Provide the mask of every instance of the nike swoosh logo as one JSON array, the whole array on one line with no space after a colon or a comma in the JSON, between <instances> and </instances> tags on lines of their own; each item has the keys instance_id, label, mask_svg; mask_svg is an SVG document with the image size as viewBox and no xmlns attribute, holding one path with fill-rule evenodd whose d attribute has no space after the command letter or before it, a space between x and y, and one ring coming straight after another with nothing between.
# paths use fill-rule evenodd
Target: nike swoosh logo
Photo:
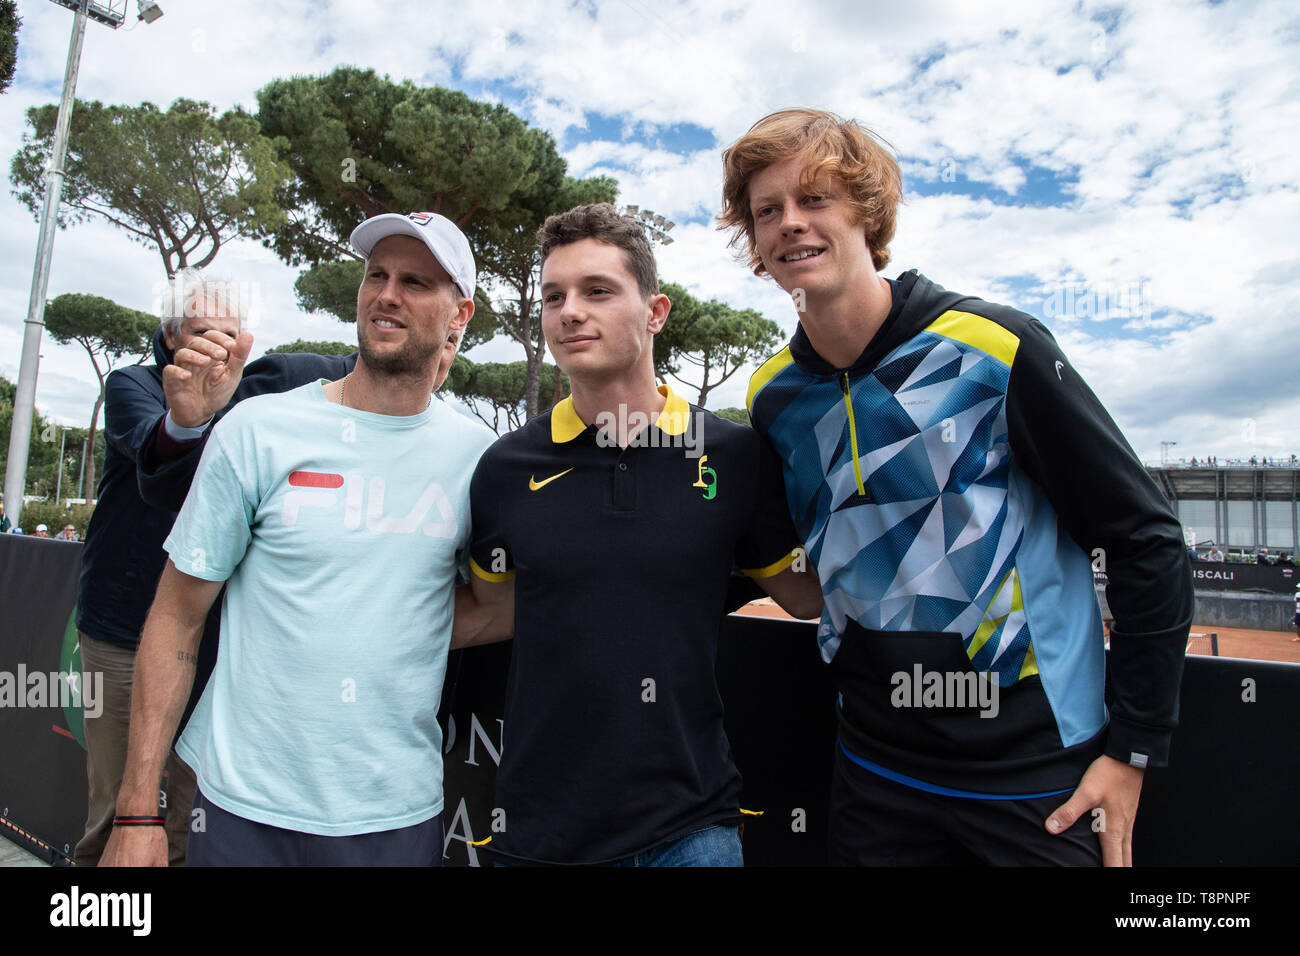
<instances>
[{"instance_id":1,"label":"nike swoosh logo","mask_svg":"<svg viewBox=\"0 0 1300 956\"><path fill-rule=\"evenodd\" d=\"M575 469L569 468L540 482L536 481L534 477L530 475L529 486L530 491L536 491Z\"/></svg>"}]
</instances>

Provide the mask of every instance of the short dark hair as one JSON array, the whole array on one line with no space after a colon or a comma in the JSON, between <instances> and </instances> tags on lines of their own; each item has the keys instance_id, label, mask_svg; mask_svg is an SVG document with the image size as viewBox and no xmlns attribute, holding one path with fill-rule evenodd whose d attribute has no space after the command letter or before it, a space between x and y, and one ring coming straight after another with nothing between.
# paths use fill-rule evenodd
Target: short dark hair
<instances>
[{"instance_id":1,"label":"short dark hair","mask_svg":"<svg viewBox=\"0 0 1300 956\"><path fill-rule=\"evenodd\" d=\"M586 239L593 239L622 249L628 270L635 279L642 295L647 298L659 293L657 270L654 254L641 223L632 217L620 215L610 203L579 205L565 212L549 216L537 232L542 264L555 248Z\"/></svg>"}]
</instances>

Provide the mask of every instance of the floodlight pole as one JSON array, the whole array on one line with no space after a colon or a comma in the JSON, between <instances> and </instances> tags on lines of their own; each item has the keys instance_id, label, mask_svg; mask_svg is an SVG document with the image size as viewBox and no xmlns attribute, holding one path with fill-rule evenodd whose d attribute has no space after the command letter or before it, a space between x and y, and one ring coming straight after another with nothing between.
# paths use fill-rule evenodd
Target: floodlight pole
<instances>
[{"instance_id":1,"label":"floodlight pole","mask_svg":"<svg viewBox=\"0 0 1300 956\"><path fill-rule=\"evenodd\" d=\"M67 426L63 426L62 431L60 445L59 460L58 477L56 487L56 505L61 499L61 482L64 463L64 451L66 439L66 432L69 430Z\"/></svg>"},{"instance_id":2,"label":"floodlight pole","mask_svg":"<svg viewBox=\"0 0 1300 956\"><path fill-rule=\"evenodd\" d=\"M51 164L46 177L46 192L42 214L12 421L5 479L5 501L9 504L13 523L17 526L21 516L35 399L45 305L58 208L64 179L64 163L79 64L84 38L89 0L81 0L75 17L69 49Z\"/></svg>"}]
</instances>

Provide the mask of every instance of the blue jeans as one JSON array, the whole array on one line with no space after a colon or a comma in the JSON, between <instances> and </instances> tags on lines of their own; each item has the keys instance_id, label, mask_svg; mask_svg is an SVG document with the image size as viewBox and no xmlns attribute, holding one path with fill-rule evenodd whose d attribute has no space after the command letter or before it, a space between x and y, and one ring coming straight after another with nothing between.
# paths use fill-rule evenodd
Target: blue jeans
<instances>
[{"instance_id":1,"label":"blue jeans","mask_svg":"<svg viewBox=\"0 0 1300 956\"><path fill-rule=\"evenodd\" d=\"M694 832L682 838L659 845L612 864L616 866L654 867L743 867L743 856L738 827L714 825Z\"/></svg>"}]
</instances>

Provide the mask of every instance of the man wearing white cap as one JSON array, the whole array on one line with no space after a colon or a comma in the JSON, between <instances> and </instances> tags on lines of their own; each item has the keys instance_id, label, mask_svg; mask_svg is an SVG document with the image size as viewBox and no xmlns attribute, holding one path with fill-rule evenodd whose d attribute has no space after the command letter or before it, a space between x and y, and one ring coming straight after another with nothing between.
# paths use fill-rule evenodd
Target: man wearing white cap
<instances>
[{"instance_id":1,"label":"man wearing white cap","mask_svg":"<svg viewBox=\"0 0 1300 956\"><path fill-rule=\"evenodd\" d=\"M469 482L478 459L495 435L431 397L448 333L463 329L472 314L475 268L467 240L451 222L433 213L376 216L355 229L350 241L368 261L358 296L359 357L354 370L335 382L317 381L282 394L255 396L237 405L213 428L191 489L164 548L170 556L138 650L128 761L105 863L163 865L167 853L155 806L162 763L193 678L194 658L205 616L223 583L227 583L217 667L177 747L199 778L188 853L188 865L438 865L442 855L441 735L436 716L451 630L454 580L469 538ZM185 374L198 394L233 389L215 356L197 352Z\"/></svg>"}]
</instances>

